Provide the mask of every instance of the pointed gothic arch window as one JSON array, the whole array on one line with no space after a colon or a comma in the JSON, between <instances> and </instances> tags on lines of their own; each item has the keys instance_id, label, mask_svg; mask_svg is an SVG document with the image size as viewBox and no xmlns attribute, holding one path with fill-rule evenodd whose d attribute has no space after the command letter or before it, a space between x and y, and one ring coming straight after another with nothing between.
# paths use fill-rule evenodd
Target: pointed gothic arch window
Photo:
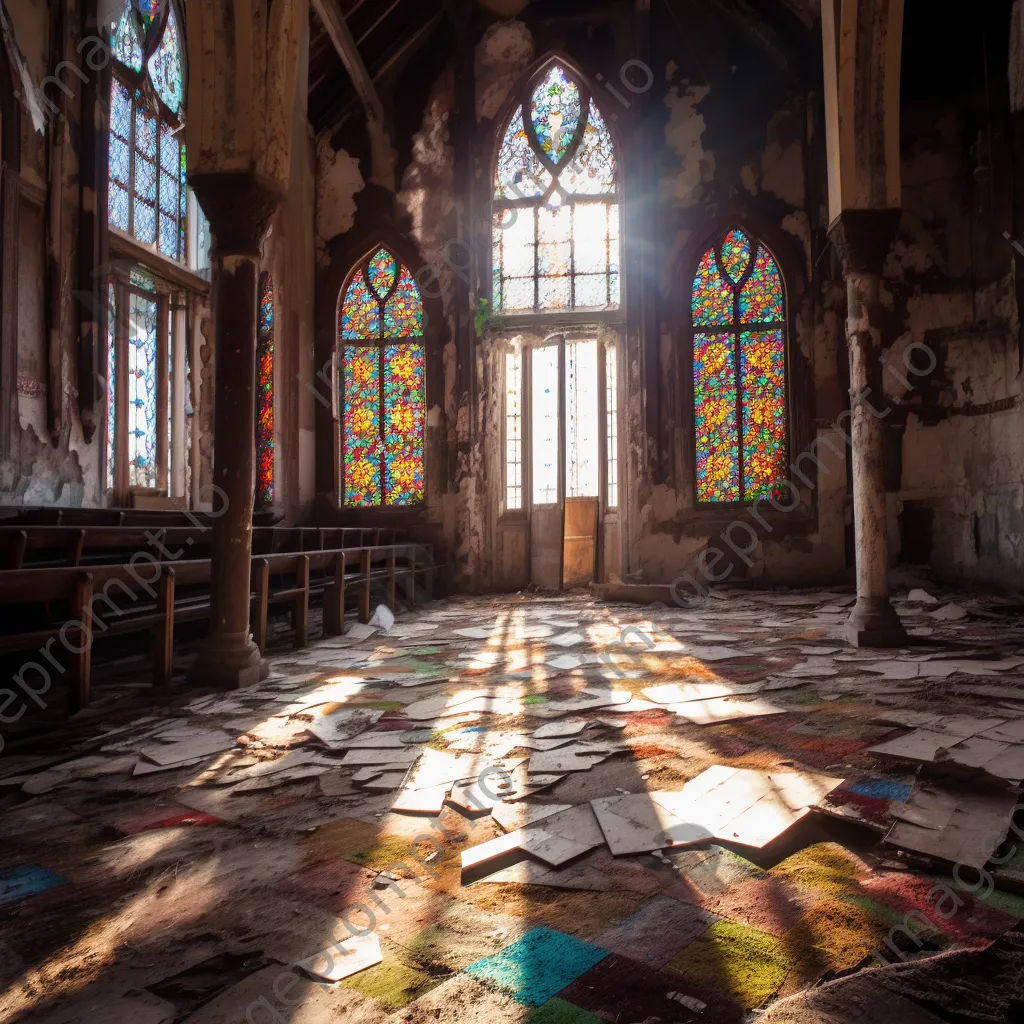
<instances>
[{"instance_id":1,"label":"pointed gothic arch window","mask_svg":"<svg viewBox=\"0 0 1024 1024\"><path fill-rule=\"evenodd\" d=\"M380 246L353 268L338 308L338 331L341 360L342 426L342 499L345 506L409 506L424 500L425 350L423 339L423 305L418 287L408 267L385 246Z\"/></svg>"},{"instance_id":2,"label":"pointed gothic arch window","mask_svg":"<svg viewBox=\"0 0 1024 1024\"><path fill-rule=\"evenodd\" d=\"M703 253L692 282L691 301L696 499L701 504L752 503L775 494L785 477L788 440L787 411L787 323L785 286L776 258L765 245L743 230L734 226Z\"/></svg>"},{"instance_id":3,"label":"pointed gothic arch window","mask_svg":"<svg viewBox=\"0 0 1024 1024\"><path fill-rule=\"evenodd\" d=\"M266 507L274 502L275 450L274 427L274 287L272 277L267 271L260 278L258 321L256 414L256 480L255 501L256 507Z\"/></svg>"},{"instance_id":4,"label":"pointed gothic arch window","mask_svg":"<svg viewBox=\"0 0 1024 1024\"><path fill-rule=\"evenodd\" d=\"M619 187L614 142L597 104L580 77L559 61L551 61L534 75L506 125L496 162L493 188L492 288L494 312L502 314L556 314L617 309L620 303Z\"/></svg>"},{"instance_id":5,"label":"pointed gothic arch window","mask_svg":"<svg viewBox=\"0 0 1024 1024\"><path fill-rule=\"evenodd\" d=\"M183 26L173 0L127 0L112 35L113 72L111 79L108 166L108 223L129 234L144 245L154 246L162 255L181 262L187 261L187 192L185 183Z\"/></svg>"}]
</instances>

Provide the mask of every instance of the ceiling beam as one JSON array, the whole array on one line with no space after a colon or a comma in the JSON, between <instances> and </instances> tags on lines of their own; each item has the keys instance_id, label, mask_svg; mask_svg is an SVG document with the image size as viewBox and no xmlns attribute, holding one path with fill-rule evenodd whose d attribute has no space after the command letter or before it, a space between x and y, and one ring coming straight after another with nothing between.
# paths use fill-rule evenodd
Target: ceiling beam
<instances>
[{"instance_id":1,"label":"ceiling beam","mask_svg":"<svg viewBox=\"0 0 1024 1024\"><path fill-rule=\"evenodd\" d=\"M340 7L339 0L311 0L311 5L316 12L348 72L357 94L365 109L371 150L371 169L370 180L391 190L395 189L395 159L386 128L383 106L371 76L368 71Z\"/></svg>"},{"instance_id":2,"label":"ceiling beam","mask_svg":"<svg viewBox=\"0 0 1024 1024\"><path fill-rule=\"evenodd\" d=\"M311 4L323 24L330 39L347 70L356 92L364 106L368 117L382 125L384 121L383 107L381 101L339 4L339 0L311 0Z\"/></svg>"},{"instance_id":3,"label":"ceiling beam","mask_svg":"<svg viewBox=\"0 0 1024 1024\"><path fill-rule=\"evenodd\" d=\"M371 78L375 81L385 76L405 57L420 46L439 24L443 15L438 11L390 51L387 55L373 70ZM334 134L352 114L357 106L349 97L325 112L319 120L321 127L317 131L318 136L329 136Z\"/></svg>"},{"instance_id":4,"label":"ceiling beam","mask_svg":"<svg viewBox=\"0 0 1024 1024\"><path fill-rule=\"evenodd\" d=\"M357 41L357 45L362 44L388 17L400 4L403 0L393 0L389 7L362 33Z\"/></svg>"}]
</instances>

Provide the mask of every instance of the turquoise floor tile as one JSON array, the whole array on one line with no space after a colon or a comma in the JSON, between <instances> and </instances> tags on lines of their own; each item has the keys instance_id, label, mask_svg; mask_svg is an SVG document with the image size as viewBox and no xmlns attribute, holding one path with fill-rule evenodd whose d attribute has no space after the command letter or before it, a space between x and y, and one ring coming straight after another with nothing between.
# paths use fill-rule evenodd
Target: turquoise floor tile
<instances>
[{"instance_id":1,"label":"turquoise floor tile","mask_svg":"<svg viewBox=\"0 0 1024 1024\"><path fill-rule=\"evenodd\" d=\"M524 1006L539 1007L608 955L608 951L553 929L537 927L497 954L479 960L467 968L468 973L481 982L489 983L506 992Z\"/></svg>"}]
</instances>

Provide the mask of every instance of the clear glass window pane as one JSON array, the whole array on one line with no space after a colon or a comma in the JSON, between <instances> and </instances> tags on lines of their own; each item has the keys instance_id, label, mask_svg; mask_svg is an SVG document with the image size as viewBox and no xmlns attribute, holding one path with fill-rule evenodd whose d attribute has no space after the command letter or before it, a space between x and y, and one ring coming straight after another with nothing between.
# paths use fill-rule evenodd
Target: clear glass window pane
<instances>
[{"instance_id":1,"label":"clear glass window pane","mask_svg":"<svg viewBox=\"0 0 1024 1024\"><path fill-rule=\"evenodd\" d=\"M549 345L533 350L531 391L532 407L532 448L533 504L552 504L558 501L558 438L559 400L558 345Z\"/></svg>"},{"instance_id":2,"label":"clear glass window pane","mask_svg":"<svg viewBox=\"0 0 1024 1024\"><path fill-rule=\"evenodd\" d=\"M592 339L567 342L566 349L566 496L571 497L597 496L599 492L599 441L597 341Z\"/></svg>"},{"instance_id":3,"label":"clear glass window pane","mask_svg":"<svg viewBox=\"0 0 1024 1024\"><path fill-rule=\"evenodd\" d=\"M521 357L519 351L505 354L505 378L506 400L505 408L506 482L506 510L516 510L522 508L522 380Z\"/></svg>"},{"instance_id":4,"label":"clear glass window pane","mask_svg":"<svg viewBox=\"0 0 1024 1024\"><path fill-rule=\"evenodd\" d=\"M616 349L610 345L605 351L606 418L607 454L607 504L610 509L618 506L618 449L617 426L617 368Z\"/></svg>"}]
</instances>

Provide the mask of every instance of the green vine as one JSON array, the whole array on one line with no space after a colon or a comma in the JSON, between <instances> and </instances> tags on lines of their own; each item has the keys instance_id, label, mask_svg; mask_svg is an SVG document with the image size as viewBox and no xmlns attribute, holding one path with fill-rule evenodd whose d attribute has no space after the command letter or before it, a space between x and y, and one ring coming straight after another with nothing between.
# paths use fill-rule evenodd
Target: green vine
<instances>
[{"instance_id":1,"label":"green vine","mask_svg":"<svg viewBox=\"0 0 1024 1024\"><path fill-rule=\"evenodd\" d=\"M503 321L498 317L492 317L490 301L480 297L474 316L474 326L476 335L479 339L486 333L499 333L503 328Z\"/></svg>"}]
</instances>

